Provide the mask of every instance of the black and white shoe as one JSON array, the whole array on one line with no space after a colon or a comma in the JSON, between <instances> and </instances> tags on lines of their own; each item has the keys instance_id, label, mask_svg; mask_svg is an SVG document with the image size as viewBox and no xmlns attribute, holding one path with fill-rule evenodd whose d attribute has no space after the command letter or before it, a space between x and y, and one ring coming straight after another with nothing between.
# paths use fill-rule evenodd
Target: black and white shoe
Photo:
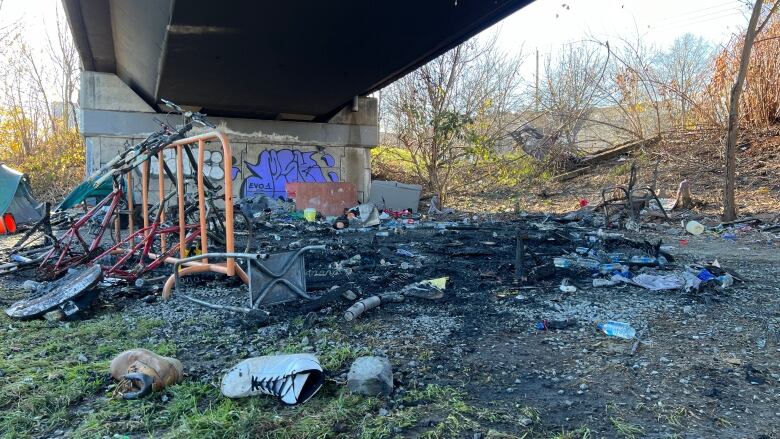
<instances>
[{"instance_id":1,"label":"black and white shoe","mask_svg":"<svg viewBox=\"0 0 780 439\"><path fill-rule=\"evenodd\" d=\"M296 405L307 401L321 388L323 381L323 372L318 360L313 354L291 354L287 355L266 356L250 358L239 363L228 371L222 379L221 391L224 396L231 398L238 398L262 394L276 396L284 405Z\"/></svg>"}]
</instances>

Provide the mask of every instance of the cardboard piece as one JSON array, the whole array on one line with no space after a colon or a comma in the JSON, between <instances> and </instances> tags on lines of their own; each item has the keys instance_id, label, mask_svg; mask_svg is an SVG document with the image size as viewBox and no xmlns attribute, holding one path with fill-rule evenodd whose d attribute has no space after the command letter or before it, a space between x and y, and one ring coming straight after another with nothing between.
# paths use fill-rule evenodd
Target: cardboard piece
<instances>
[{"instance_id":1,"label":"cardboard piece","mask_svg":"<svg viewBox=\"0 0 780 439\"><path fill-rule=\"evenodd\" d=\"M422 186L413 184L407 184L391 181L372 181L370 197L370 202L374 203L379 209L388 209L397 210L412 209L417 213Z\"/></svg>"},{"instance_id":2,"label":"cardboard piece","mask_svg":"<svg viewBox=\"0 0 780 439\"><path fill-rule=\"evenodd\" d=\"M288 198L295 200L296 209L301 211L307 208L314 208L323 215L328 216L335 216L342 215L345 208L352 208L358 204L357 192L354 184L346 182L307 183L299 182L289 182L285 187Z\"/></svg>"}]
</instances>

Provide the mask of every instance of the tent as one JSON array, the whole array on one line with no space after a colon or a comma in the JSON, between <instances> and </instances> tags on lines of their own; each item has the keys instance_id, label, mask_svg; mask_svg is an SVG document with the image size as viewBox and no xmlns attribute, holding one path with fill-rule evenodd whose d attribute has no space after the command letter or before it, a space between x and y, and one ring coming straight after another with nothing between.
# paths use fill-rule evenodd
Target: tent
<instances>
[{"instance_id":1,"label":"tent","mask_svg":"<svg viewBox=\"0 0 780 439\"><path fill-rule=\"evenodd\" d=\"M4 164L0 163L0 216L8 213L12 214L14 219L17 224L28 224L35 223L43 217L44 204L34 199L31 193L29 182L25 175L9 167Z\"/></svg>"}]
</instances>

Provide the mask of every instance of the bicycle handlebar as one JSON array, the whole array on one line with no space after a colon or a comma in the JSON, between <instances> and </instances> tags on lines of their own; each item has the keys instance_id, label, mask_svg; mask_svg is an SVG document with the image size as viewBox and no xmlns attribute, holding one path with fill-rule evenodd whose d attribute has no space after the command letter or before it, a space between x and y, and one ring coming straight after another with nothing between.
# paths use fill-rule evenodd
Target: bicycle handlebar
<instances>
[{"instance_id":1,"label":"bicycle handlebar","mask_svg":"<svg viewBox=\"0 0 780 439\"><path fill-rule=\"evenodd\" d=\"M194 122L206 127L214 128L216 126L205 120L206 116L205 114L198 112L187 111L183 109L178 105L168 100L161 98L161 102L162 102L168 107L183 115L186 123Z\"/></svg>"}]
</instances>

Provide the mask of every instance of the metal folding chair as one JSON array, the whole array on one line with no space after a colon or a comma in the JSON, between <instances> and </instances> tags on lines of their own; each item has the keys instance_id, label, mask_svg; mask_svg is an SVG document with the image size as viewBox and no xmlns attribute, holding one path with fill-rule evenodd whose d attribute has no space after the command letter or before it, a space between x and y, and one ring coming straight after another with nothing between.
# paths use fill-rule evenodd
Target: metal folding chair
<instances>
[{"instance_id":1,"label":"metal folding chair","mask_svg":"<svg viewBox=\"0 0 780 439\"><path fill-rule=\"evenodd\" d=\"M304 258L302 256L305 252L313 250L325 250L324 244L316 246L307 246L295 251L270 254L240 253L212 253L202 254L178 260L174 265L176 295L179 294L179 268L185 264L204 259L216 259L233 258L245 261L249 280L248 287L248 299L249 309L256 309L262 306L268 306L286 302L299 298L312 299L306 292L306 275Z\"/></svg>"}]
</instances>

